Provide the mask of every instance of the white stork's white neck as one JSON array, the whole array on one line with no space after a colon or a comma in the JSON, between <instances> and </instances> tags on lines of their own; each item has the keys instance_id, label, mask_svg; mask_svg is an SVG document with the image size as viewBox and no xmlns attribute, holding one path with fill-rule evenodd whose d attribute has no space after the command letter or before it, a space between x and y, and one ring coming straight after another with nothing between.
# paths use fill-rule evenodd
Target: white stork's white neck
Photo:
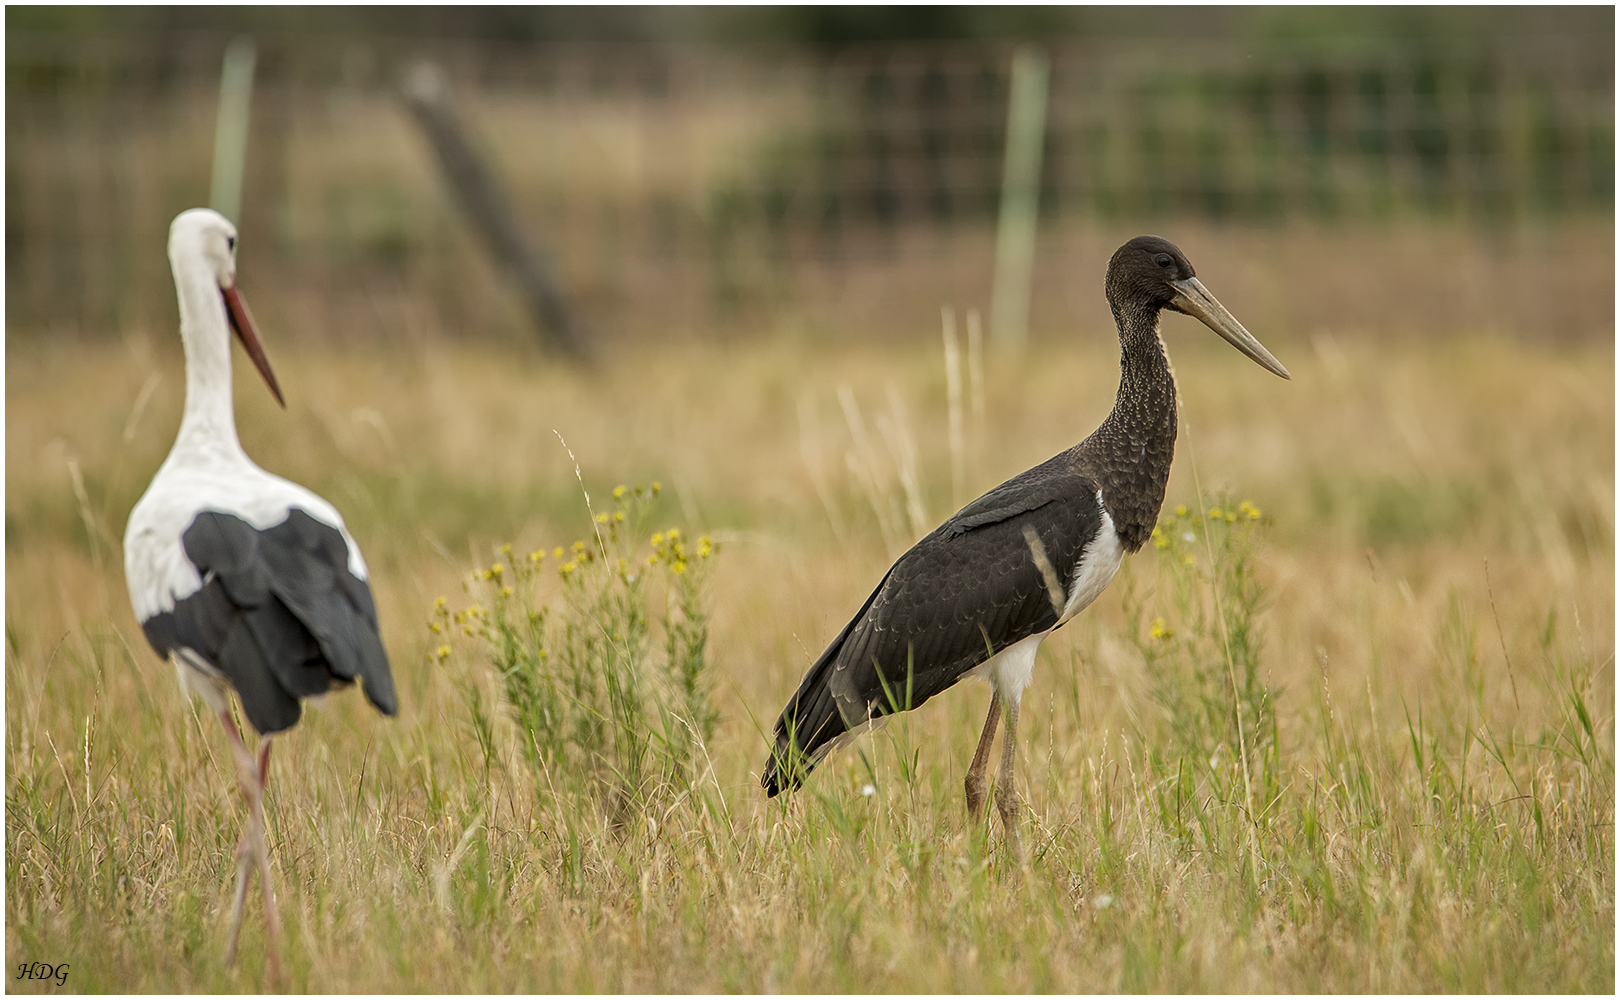
<instances>
[{"instance_id":1,"label":"white stork's white neck","mask_svg":"<svg viewBox=\"0 0 1620 1000\"><path fill-rule=\"evenodd\" d=\"M223 297L215 272L200 255L184 254L171 259L178 295L182 341L186 360L186 392L184 413L173 452L199 452L246 458L237 436L234 415L231 358L231 335Z\"/></svg>"}]
</instances>

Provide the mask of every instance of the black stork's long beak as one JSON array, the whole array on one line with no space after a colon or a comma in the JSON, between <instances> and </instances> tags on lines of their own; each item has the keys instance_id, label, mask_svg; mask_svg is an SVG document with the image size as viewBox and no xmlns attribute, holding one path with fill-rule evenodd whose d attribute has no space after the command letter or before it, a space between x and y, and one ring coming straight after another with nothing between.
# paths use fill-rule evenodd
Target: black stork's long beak
<instances>
[{"instance_id":1,"label":"black stork's long beak","mask_svg":"<svg viewBox=\"0 0 1620 1000\"><path fill-rule=\"evenodd\" d=\"M221 289L227 309L230 325L279 404L285 409L285 402L277 380L261 345L249 309L235 284Z\"/></svg>"},{"instance_id":2,"label":"black stork's long beak","mask_svg":"<svg viewBox=\"0 0 1620 1000\"><path fill-rule=\"evenodd\" d=\"M1169 307L1198 319L1259 365L1285 379L1292 378L1287 370L1207 289L1195 276L1170 282L1177 292Z\"/></svg>"}]
</instances>

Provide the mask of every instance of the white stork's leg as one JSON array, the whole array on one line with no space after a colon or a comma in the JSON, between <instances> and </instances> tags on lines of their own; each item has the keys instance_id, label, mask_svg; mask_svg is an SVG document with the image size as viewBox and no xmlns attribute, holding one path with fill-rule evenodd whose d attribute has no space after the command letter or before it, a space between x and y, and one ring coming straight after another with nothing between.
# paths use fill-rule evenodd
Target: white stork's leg
<instances>
[{"instance_id":1,"label":"white stork's leg","mask_svg":"<svg viewBox=\"0 0 1620 1000\"><path fill-rule=\"evenodd\" d=\"M279 978L279 922L271 886L263 819L262 805L267 774L270 739L263 739L257 758L250 752L228 711L222 711L220 715L228 736L238 767L239 786L249 810L248 822L240 838L237 851L237 872L226 957L227 967L234 961L244 907L247 882L251 870L257 862L264 890L269 931L269 955L271 978Z\"/></svg>"},{"instance_id":2,"label":"white stork's leg","mask_svg":"<svg viewBox=\"0 0 1620 1000\"><path fill-rule=\"evenodd\" d=\"M247 881L251 864L250 832L253 803L253 788L258 784L255 763L227 709L220 712L220 717L228 737L237 766L240 791L250 808L250 821L240 837L237 850L237 871L225 963L229 967L234 961L243 911Z\"/></svg>"},{"instance_id":3,"label":"white stork's leg","mask_svg":"<svg viewBox=\"0 0 1620 1000\"><path fill-rule=\"evenodd\" d=\"M263 800L268 781L268 763L271 746L271 738L267 737L262 740L258 762L258 779L257 798L254 804L252 824L255 846L263 891L269 942L268 948L271 979L277 981L280 977L279 945L280 933L279 915L275 900L268 856L267 840L263 812Z\"/></svg>"},{"instance_id":4,"label":"white stork's leg","mask_svg":"<svg viewBox=\"0 0 1620 1000\"><path fill-rule=\"evenodd\" d=\"M1006 704L1007 726L1003 744L1001 765L996 784L996 804L1004 826L1007 846L1012 857L1017 860L1021 853L1018 828L1020 817L1020 802L1014 786L1014 772L1017 724L1019 708L1019 698L1010 698Z\"/></svg>"},{"instance_id":5,"label":"white stork's leg","mask_svg":"<svg viewBox=\"0 0 1620 1000\"><path fill-rule=\"evenodd\" d=\"M994 691L987 716L975 754L964 781L967 809L974 822L981 817L988 786L986 772L994 738L1000 719L1001 697L999 691Z\"/></svg>"}]
</instances>

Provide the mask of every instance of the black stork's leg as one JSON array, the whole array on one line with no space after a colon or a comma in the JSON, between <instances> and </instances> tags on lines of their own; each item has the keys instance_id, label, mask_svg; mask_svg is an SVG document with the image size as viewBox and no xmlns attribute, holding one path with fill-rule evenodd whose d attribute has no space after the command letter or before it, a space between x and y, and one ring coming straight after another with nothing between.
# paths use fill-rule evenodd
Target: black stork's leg
<instances>
[{"instance_id":1,"label":"black stork's leg","mask_svg":"<svg viewBox=\"0 0 1620 1000\"><path fill-rule=\"evenodd\" d=\"M1014 786L1014 774L1017 722L1019 709L1019 699L1008 699L1006 707L1007 726L1003 744L1001 765L996 784L996 804L1004 826L1007 846L1011 856L1016 860L1021 854L1019 836L1020 802Z\"/></svg>"},{"instance_id":2,"label":"black stork's leg","mask_svg":"<svg viewBox=\"0 0 1620 1000\"><path fill-rule=\"evenodd\" d=\"M974 757L964 781L967 809L973 820L977 821L981 816L988 788L986 772L994 738L1000 719L1001 699L999 691L994 691L987 716Z\"/></svg>"}]
</instances>

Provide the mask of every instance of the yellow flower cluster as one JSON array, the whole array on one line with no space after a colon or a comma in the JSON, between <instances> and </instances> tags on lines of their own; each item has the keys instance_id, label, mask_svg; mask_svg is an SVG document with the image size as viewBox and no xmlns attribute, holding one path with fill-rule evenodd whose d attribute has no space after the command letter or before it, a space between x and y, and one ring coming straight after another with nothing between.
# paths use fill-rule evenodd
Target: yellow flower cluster
<instances>
[{"instance_id":1,"label":"yellow flower cluster","mask_svg":"<svg viewBox=\"0 0 1620 1000\"><path fill-rule=\"evenodd\" d=\"M1151 623L1150 636L1154 639L1167 639L1173 637L1174 633L1166 624L1162 617L1155 617Z\"/></svg>"},{"instance_id":2,"label":"yellow flower cluster","mask_svg":"<svg viewBox=\"0 0 1620 1000\"><path fill-rule=\"evenodd\" d=\"M645 559L648 566L664 562L677 575L684 574L688 567L689 558L693 558L679 529L673 527L664 532L655 533L650 540L655 551ZM715 544L708 535L698 537L694 557L700 561L707 559L717 550Z\"/></svg>"},{"instance_id":3,"label":"yellow flower cluster","mask_svg":"<svg viewBox=\"0 0 1620 1000\"><path fill-rule=\"evenodd\" d=\"M1223 510L1218 506L1210 508L1208 515L1211 520L1224 520L1229 523L1234 523L1241 517L1251 520L1258 520L1261 516L1260 508L1246 500L1240 503L1236 510Z\"/></svg>"},{"instance_id":4,"label":"yellow flower cluster","mask_svg":"<svg viewBox=\"0 0 1620 1000\"><path fill-rule=\"evenodd\" d=\"M558 568L559 575L566 580L581 567L594 561L596 554L594 550L583 541L575 541L572 546L572 555L567 562L561 564ZM563 555L563 549L559 546L555 554L559 559Z\"/></svg>"},{"instance_id":5,"label":"yellow flower cluster","mask_svg":"<svg viewBox=\"0 0 1620 1000\"><path fill-rule=\"evenodd\" d=\"M637 499L652 499L658 496L662 488L660 482L654 481L650 486L645 488L639 485L632 488L622 484L615 487L611 494L615 501L623 502L627 496L632 496Z\"/></svg>"},{"instance_id":6,"label":"yellow flower cluster","mask_svg":"<svg viewBox=\"0 0 1620 1000\"><path fill-rule=\"evenodd\" d=\"M487 627L490 612L479 604L475 603L469 607L456 612L450 619L455 625L461 626L464 634L469 637L476 635L481 629Z\"/></svg>"}]
</instances>

